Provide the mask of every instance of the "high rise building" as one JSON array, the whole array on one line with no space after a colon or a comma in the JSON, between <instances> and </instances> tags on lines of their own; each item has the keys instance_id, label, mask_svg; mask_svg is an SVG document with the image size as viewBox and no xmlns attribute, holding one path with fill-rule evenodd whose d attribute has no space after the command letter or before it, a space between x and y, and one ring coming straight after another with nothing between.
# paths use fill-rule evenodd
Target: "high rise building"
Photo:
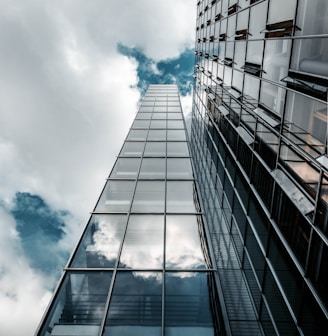
<instances>
[{"instance_id":1,"label":"high rise building","mask_svg":"<svg viewBox=\"0 0 328 336\"><path fill-rule=\"evenodd\" d=\"M222 294L220 298L223 315L233 335L326 335L328 328L328 168L327 141L328 37L328 0L202 0L197 4L195 83L191 137L191 150L201 204L209 234L209 244L213 249Z\"/></svg>"},{"instance_id":2,"label":"high rise building","mask_svg":"<svg viewBox=\"0 0 328 336\"><path fill-rule=\"evenodd\" d=\"M54 297L36 335L68 336L79 335L164 335L168 336L197 335L326 335L328 328L328 210L327 96L328 82L328 0L204 0L197 3L195 63L195 80L190 140L187 136L177 88L173 85L151 85L144 97L130 131L88 223L64 273Z\"/></svg>"},{"instance_id":3,"label":"high rise building","mask_svg":"<svg viewBox=\"0 0 328 336\"><path fill-rule=\"evenodd\" d=\"M114 166L77 247L70 260L47 312L36 335L66 336L123 335L143 336L148 335L220 335L224 330L216 285L217 275L211 261L205 237L205 231L196 191L182 110L176 85L151 85L143 99L138 112Z\"/></svg>"}]
</instances>

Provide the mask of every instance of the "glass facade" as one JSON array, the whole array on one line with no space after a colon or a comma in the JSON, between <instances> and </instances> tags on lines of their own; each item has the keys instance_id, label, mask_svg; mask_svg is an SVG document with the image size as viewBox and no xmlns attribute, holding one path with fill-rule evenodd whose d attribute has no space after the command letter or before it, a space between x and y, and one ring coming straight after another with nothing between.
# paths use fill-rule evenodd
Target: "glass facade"
<instances>
[{"instance_id":1,"label":"glass facade","mask_svg":"<svg viewBox=\"0 0 328 336\"><path fill-rule=\"evenodd\" d=\"M136 336L153 335L179 336L186 335L225 335L225 331L218 298L216 267L212 264L207 244L202 212L200 210L192 168L187 135L176 85L151 85L142 101L134 122L77 247L64 271L62 279L36 335L62 336L89 335L132 335Z\"/></svg>"},{"instance_id":2,"label":"glass facade","mask_svg":"<svg viewBox=\"0 0 328 336\"><path fill-rule=\"evenodd\" d=\"M328 171L327 133L328 117L327 101L328 79L328 5L327 0L202 0L197 3L195 62L195 80L191 137L191 152L200 200L209 234L209 245L213 247L223 298L219 300L232 335L326 335L328 327L328 227L327 177Z\"/></svg>"}]
</instances>

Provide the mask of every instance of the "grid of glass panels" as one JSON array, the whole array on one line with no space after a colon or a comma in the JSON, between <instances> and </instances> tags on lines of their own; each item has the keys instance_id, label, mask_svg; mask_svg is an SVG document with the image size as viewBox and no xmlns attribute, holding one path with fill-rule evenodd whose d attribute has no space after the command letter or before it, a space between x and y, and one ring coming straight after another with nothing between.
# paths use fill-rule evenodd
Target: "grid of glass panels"
<instances>
[{"instance_id":1,"label":"grid of glass panels","mask_svg":"<svg viewBox=\"0 0 328 336\"><path fill-rule=\"evenodd\" d=\"M212 244L218 247L216 260L225 301L238 303L246 312L237 314L234 304L226 306L232 332L241 335L257 334L280 335L325 335L328 325L328 265L326 256L328 248L328 212L327 185L328 163L327 137L328 121L327 95L328 85L328 2L324 0L219 0L198 1L196 27L194 111L191 138L191 146L202 204L211 235ZM232 287L229 277L233 277L239 288Z\"/></svg>"},{"instance_id":2,"label":"grid of glass panels","mask_svg":"<svg viewBox=\"0 0 328 336\"><path fill-rule=\"evenodd\" d=\"M79 243L64 274L63 278L38 334L43 335L135 335L168 335L218 335L223 331L214 274L206 242L201 212L198 203L185 128L177 87L173 85L151 85L142 101L139 110Z\"/></svg>"}]
</instances>

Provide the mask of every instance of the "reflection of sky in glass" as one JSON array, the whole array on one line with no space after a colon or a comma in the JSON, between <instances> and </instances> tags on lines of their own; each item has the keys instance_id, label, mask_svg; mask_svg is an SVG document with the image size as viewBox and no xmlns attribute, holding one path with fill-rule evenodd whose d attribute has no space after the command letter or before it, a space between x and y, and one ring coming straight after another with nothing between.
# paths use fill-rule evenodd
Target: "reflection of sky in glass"
<instances>
[{"instance_id":1,"label":"reflection of sky in glass","mask_svg":"<svg viewBox=\"0 0 328 336\"><path fill-rule=\"evenodd\" d=\"M78 249L77 253L72 263L72 267L89 267L93 268L108 267L114 267L116 261L117 255L124 233L127 217L126 215L93 215L88 225L87 231L83 237Z\"/></svg>"},{"instance_id":2,"label":"reflection of sky in glass","mask_svg":"<svg viewBox=\"0 0 328 336\"><path fill-rule=\"evenodd\" d=\"M210 303L208 283L208 273L194 273L194 276L188 277L179 276L179 273L166 273L165 286L166 290L165 301L165 335L168 336L184 335L193 336L195 335L210 336L214 335L214 329Z\"/></svg>"},{"instance_id":3,"label":"reflection of sky in glass","mask_svg":"<svg viewBox=\"0 0 328 336\"><path fill-rule=\"evenodd\" d=\"M183 269L194 268L206 268L203 252L201 248L200 238L198 229L197 216L166 216L166 267L171 268L179 268Z\"/></svg>"},{"instance_id":4,"label":"reflection of sky in glass","mask_svg":"<svg viewBox=\"0 0 328 336\"><path fill-rule=\"evenodd\" d=\"M163 250L164 226L164 220L163 216L151 216L149 215L141 216L136 215L130 217L125 238L120 260L120 267L139 268L162 268Z\"/></svg>"},{"instance_id":5,"label":"reflection of sky in glass","mask_svg":"<svg viewBox=\"0 0 328 336\"><path fill-rule=\"evenodd\" d=\"M143 272L118 272L114 286L111 301L109 308L104 335L118 336L127 335L141 336L146 335L161 335L162 311L162 278L161 273L154 272L143 275Z\"/></svg>"}]
</instances>

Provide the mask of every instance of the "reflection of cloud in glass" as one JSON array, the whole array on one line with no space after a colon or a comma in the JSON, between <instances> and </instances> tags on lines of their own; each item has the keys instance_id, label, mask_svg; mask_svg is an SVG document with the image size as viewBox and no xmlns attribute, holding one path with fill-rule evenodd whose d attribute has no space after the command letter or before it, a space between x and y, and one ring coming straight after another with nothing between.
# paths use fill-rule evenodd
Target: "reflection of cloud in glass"
<instances>
[{"instance_id":1,"label":"reflection of cloud in glass","mask_svg":"<svg viewBox=\"0 0 328 336\"><path fill-rule=\"evenodd\" d=\"M127 231L121 255L120 263L120 267L139 268L141 267L146 268L162 268L163 252L164 224L163 216L143 215L131 215L129 221Z\"/></svg>"},{"instance_id":2,"label":"reflection of cloud in glass","mask_svg":"<svg viewBox=\"0 0 328 336\"><path fill-rule=\"evenodd\" d=\"M83 237L78 249L78 251L72 263L72 267L114 267L121 242L124 234L127 217L126 215L93 215L88 225L87 231Z\"/></svg>"},{"instance_id":3,"label":"reflection of cloud in glass","mask_svg":"<svg viewBox=\"0 0 328 336\"><path fill-rule=\"evenodd\" d=\"M203 251L202 251L198 227L197 216L167 216L166 231L166 267L186 269L191 268L206 268Z\"/></svg>"}]
</instances>

